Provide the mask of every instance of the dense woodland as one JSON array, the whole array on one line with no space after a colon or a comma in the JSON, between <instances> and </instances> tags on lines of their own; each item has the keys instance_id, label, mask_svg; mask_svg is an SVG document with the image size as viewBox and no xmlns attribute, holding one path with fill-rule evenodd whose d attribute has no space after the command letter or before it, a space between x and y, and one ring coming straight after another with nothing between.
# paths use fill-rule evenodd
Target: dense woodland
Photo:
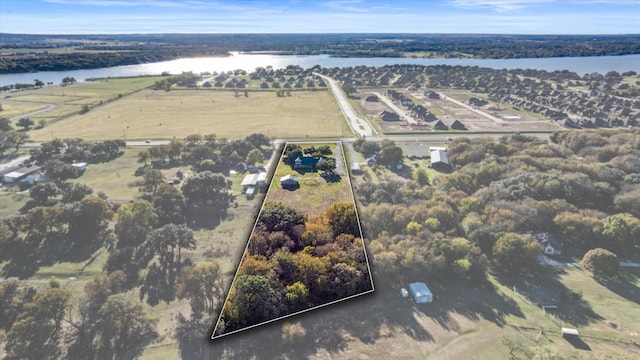
<instances>
[{"instance_id":1,"label":"dense woodland","mask_svg":"<svg viewBox=\"0 0 640 360\"><path fill-rule=\"evenodd\" d=\"M403 278L426 277L431 281L440 282L451 278L480 280L490 271L500 274L524 274L533 271L539 266L536 259L542 249L529 232L547 232L559 234L564 242L564 257L581 259L590 250L606 251L621 259L634 258L640 251L640 134L636 131L556 132L550 141L516 134L504 136L498 141L480 138L472 139L458 138L448 146L448 156L454 168L451 174L428 180L425 174L414 173L414 179L406 182L362 182L355 192L362 205L364 235L370 242L369 249L373 254L375 272L386 278Z\"/></svg>"},{"instance_id":2,"label":"dense woodland","mask_svg":"<svg viewBox=\"0 0 640 360\"><path fill-rule=\"evenodd\" d=\"M169 60L181 57L227 55L231 51L271 51L280 53L304 55L321 54L344 57L389 57L422 56L426 53L435 57L522 58L640 54L640 35L464 35L442 34L206 34L122 35L66 35L64 40L57 35L54 42L46 35L4 34L0 45L0 49L31 49L29 54L14 54L0 57L0 73L10 73L86 69ZM56 53L55 49L71 47L76 51L66 54Z\"/></svg>"},{"instance_id":3,"label":"dense woodland","mask_svg":"<svg viewBox=\"0 0 640 360\"><path fill-rule=\"evenodd\" d=\"M216 334L220 335L331 302L372 290L372 286L354 205L347 202L334 203L318 217L308 218L300 212L279 202L270 202L265 204L249 241L248 250L240 266L223 311Z\"/></svg>"}]
</instances>

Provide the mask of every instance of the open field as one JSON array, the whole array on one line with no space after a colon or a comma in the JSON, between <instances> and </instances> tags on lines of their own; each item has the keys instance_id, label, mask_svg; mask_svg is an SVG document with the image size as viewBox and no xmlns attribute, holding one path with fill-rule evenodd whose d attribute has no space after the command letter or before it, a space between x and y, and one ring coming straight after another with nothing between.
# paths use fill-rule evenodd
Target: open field
<instances>
[{"instance_id":1,"label":"open field","mask_svg":"<svg viewBox=\"0 0 640 360\"><path fill-rule=\"evenodd\" d=\"M218 137L239 138L255 133L264 133L270 137L279 138L312 136L317 137L337 137L350 132L331 94L326 91L308 91L292 92L292 96L278 97L275 92L249 92L248 97L243 95L236 97L232 91L194 90L159 91L145 90L93 109L85 114L74 116L30 133L31 137L38 140L50 139L51 134L67 137L80 137L93 140L118 138L139 139L181 138L194 133L216 133Z\"/></svg>"},{"instance_id":2,"label":"open field","mask_svg":"<svg viewBox=\"0 0 640 360\"><path fill-rule=\"evenodd\" d=\"M0 113L0 116L7 118L11 118L26 114L40 110L44 109L48 106L46 104L32 103L27 103L15 101L6 100L2 100L0 103L3 109Z\"/></svg>"},{"instance_id":3,"label":"open field","mask_svg":"<svg viewBox=\"0 0 640 360\"><path fill-rule=\"evenodd\" d=\"M9 117L19 116L45 107L50 103L56 106L50 110L30 117L37 123L41 119L51 121L78 112L85 104L91 107L96 106L150 86L163 77L116 78L76 83L65 86L48 86L38 89L23 91L4 95L3 106L12 115L7 115L6 111L2 111L2 116Z\"/></svg>"}]
</instances>

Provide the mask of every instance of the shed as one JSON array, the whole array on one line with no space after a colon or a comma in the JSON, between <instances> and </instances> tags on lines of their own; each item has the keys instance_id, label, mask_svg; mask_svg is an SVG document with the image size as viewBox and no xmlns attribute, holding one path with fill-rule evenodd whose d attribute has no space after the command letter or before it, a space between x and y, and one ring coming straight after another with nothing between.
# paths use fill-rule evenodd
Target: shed
<instances>
[{"instance_id":1,"label":"shed","mask_svg":"<svg viewBox=\"0 0 640 360\"><path fill-rule=\"evenodd\" d=\"M248 200L252 200L257 192L257 188L254 186L248 186L245 192L245 195Z\"/></svg>"},{"instance_id":2,"label":"shed","mask_svg":"<svg viewBox=\"0 0 640 360\"><path fill-rule=\"evenodd\" d=\"M283 189L294 189L298 187L299 185L297 177L293 175L289 174L280 178L280 182Z\"/></svg>"},{"instance_id":3,"label":"shed","mask_svg":"<svg viewBox=\"0 0 640 360\"><path fill-rule=\"evenodd\" d=\"M358 163L354 163L351 167L350 169L353 175L362 173L362 166Z\"/></svg>"},{"instance_id":4,"label":"shed","mask_svg":"<svg viewBox=\"0 0 640 360\"><path fill-rule=\"evenodd\" d=\"M577 329L561 327L561 333L563 337L575 337L579 336L579 333Z\"/></svg>"},{"instance_id":5,"label":"shed","mask_svg":"<svg viewBox=\"0 0 640 360\"><path fill-rule=\"evenodd\" d=\"M256 183L257 186L261 187L266 186L267 176L267 172L261 172L257 174Z\"/></svg>"},{"instance_id":6,"label":"shed","mask_svg":"<svg viewBox=\"0 0 640 360\"><path fill-rule=\"evenodd\" d=\"M433 301L433 297L432 293L426 284L422 282L417 282L409 284L409 290L416 303L430 303Z\"/></svg>"},{"instance_id":7,"label":"shed","mask_svg":"<svg viewBox=\"0 0 640 360\"><path fill-rule=\"evenodd\" d=\"M371 96L367 96L365 99L366 102L378 102L379 100L378 96L374 95L369 95Z\"/></svg>"},{"instance_id":8,"label":"shed","mask_svg":"<svg viewBox=\"0 0 640 360\"><path fill-rule=\"evenodd\" d=\"M384 110L379 115L380 118L384 121L398 121L400 120L400 116L397 113Z\"/></svg>"},{"instance_id":9,"label":"shed","mask_svg":"<svg viewBox=\"0 0 640 360\"><path fill-rule=\"evenodd\" d=\"M460 121L456 119L456 120L453 121L450 126L451 129L460 130L467 130L466 126Z\"/></svg>"},{"instance_id":10,"label":"shed","mask_svg":"<svg viewBox=\"0 0 640 360\"><path fill-rule=\"evenodd\" d=\"M248 187L254 186L253 187L257 186L257 181L259 174L249 174L244 177L244 178L241 184L243 191L247 191Z\"/></svg>"},{"instance_id":11,"label":"shed","mask_svg":"<svg viewBox=\"0 0 640 360\"><path fill-rule=\"evenodd\" d=\"M13 183L18 181L26 175L22 173L17 171L13 171L4 175L4 182L7 183Z\"/></svg>"},{"instance_id":12,"label":"shed","mask_svg":"<svg viewBox=\"0 0 640 360\"><path fill-rule=\"evenodd\" d=\"M85 162L80 162L71 164L74 168L76 168L78 172L84 172L87 168L88 164Z\"/></svg>"}]
</instances>

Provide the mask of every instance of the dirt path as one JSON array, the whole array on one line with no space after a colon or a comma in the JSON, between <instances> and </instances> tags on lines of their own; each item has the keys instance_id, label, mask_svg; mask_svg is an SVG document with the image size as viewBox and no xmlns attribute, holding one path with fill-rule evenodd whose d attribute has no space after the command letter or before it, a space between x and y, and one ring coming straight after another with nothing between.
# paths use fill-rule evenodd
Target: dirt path
<instances>
[{"instance_id":1,"label":"dirt path","mask_svg":"<svg viewBox=\"0 0 640 360\"><path fill-rule=\"evenodd\" d=\"M55 104L46 103L28 102L19 102L22 103L40 104L48 106L46 108L28 113L15 116L9 119L11 121L15 121L21 118L25 118L45 112L50 111L55 109L59 106Z\"/></svg>"}]
</instances>

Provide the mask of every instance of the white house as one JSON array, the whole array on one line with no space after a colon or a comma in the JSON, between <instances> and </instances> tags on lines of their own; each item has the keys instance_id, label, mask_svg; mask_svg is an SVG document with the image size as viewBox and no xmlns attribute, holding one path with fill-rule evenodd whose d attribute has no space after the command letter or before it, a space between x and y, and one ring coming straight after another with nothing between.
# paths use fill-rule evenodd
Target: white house
<instances>
[{"instance_id":1,"label":"white house","mask_svg":"<svg viewBox=\"0 0 640 360\"><path fill-rule=\"evenodd\" d=\"M256 187L258 183L258 178L259 174L249 174L244 177L244 178L241 184L244 193L249 187Z\"/></svg>"},{"instance_id":2,"label":"white house","mask_svg":"<svg viewBox=\"0 0 640 360\"><path fill-rule=\"evenodd\" d=\"M88 164L85 162L79 162L71 164L74 168L76 168L79 173L84 172L87 168Z\"/></svg>"},{"instance_id":3,"label":"white house","mask_svg":"<svg viewBox=\"0 0 640 360\"><path fill-rule=\"evenodd\" d=\"M409 290L413 298L416 303L430 303L433 301L433 297L432 293L426 284L422 282L417 282L409 284Z\"/></svg>"}]
</instances>

